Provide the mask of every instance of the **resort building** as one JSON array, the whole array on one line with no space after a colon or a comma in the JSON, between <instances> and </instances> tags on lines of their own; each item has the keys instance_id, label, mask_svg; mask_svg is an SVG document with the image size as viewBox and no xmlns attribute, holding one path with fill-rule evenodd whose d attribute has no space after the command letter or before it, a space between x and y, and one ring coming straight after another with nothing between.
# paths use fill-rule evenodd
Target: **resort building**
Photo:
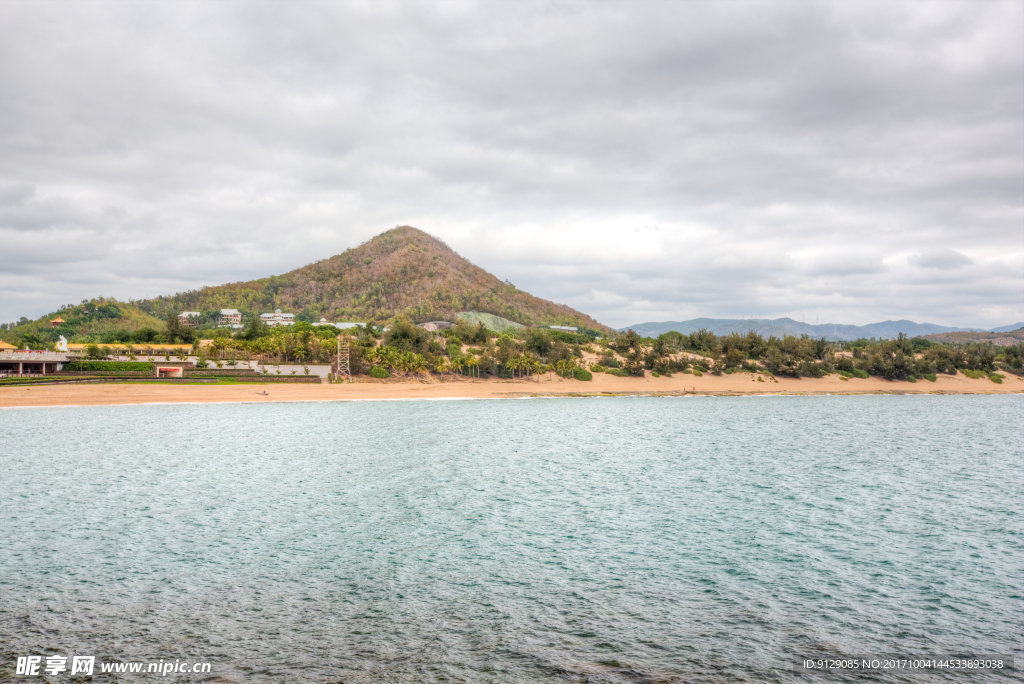
<instances>
[{"instance_id":1,"label":"resort building","mask_svg":"<svg viewBox=\"0 0 1024 684\"><path fill-rule=\"evenodd\" d=\"M287 313L282 313L281 309L276 309L274 313L264 313L260 315L261 320L270 327L287 326L293 325L295 321L295 314Z\"/></svg>"},{"instance_id":2,"label":"resort building","mask_svg":"<svg viewBox=\"0 0 1024 684\"><path fill-rule=\"evenodd\" d=\"M550 329L563 331L575 333L578 331L578 327L564 326L549 326Z\"/></svg>"},{"instance_id":3,"label":"resort building","mask_svg":"<svg viewBox=\"0 0 1024 684\"><path fill-rule=\"evenodd\" d=\"M125 344L120 343L102 344L96 345L101 351L107 350L110 356L136 356L141 357L190 355L192 351L192 344L181 344L159 343L151 343ZM69 353L80 356L86 354L90 344L80 343L67 343Z\"/></svg>"},{"instance_id":4,"label":"resort building","mask_svg":"<svg viewBox=\"0 0 1024 684\"><path fill-rule=\"evenodd\" d=\"M58 317L58 318L53 319L49 322L52 328L56 328L65 323L64 319L62 319Z\"/></svg>"},{"instance_id":5,"label":"resort building","mask_svg":"<svg viewBox=\"0 0 1024 684\"><path fill-rule=\"evenodd\" d=\"M44 375L60 371L64 365L70 358L68 354L45 351L13 350L6 348L0 351L0 377Z\"/></svg>"},{"instance_id":6,"label":"resort building","mask_svg":"<svg viewBox=\"0 0 1024 684\"><path fill-rule=\"evenodd\" d=\"M189 311L178 314L178 319L181 324L188 327L193 327L197 325L201 316L200 312Z\"/></svg>"},{"instance_id":7,"label":"resort building","mask_svg":"<svg viewBox=\"0 0 1024 684\"><path fill-rule=\"evenodd\" d=\"M220 327L242 328L242 314L236 309L221 309L217 320Z\"/></svg>"}]
</instances>

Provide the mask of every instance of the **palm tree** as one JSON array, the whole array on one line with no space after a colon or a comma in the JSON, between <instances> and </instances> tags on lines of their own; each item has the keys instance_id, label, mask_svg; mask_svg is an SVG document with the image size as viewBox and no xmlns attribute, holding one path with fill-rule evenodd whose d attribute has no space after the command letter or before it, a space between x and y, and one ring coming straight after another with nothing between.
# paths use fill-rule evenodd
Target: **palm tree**
<instances>
[{"instance_id":1,"label":"palm tree","mask_svg":"<svg viewBox=\"0 0 1024 684\"><path fill-rule=\"evenodd\" d=\"M426 360L421 354L412 354L406 363L410 371L418 373L423 373L429 368Z\"/></svg>"},{"instance_id":2,"label":"palm tree","mask_svg":"<svg viewBox=\"0 0 1024 684\"><path fill-rule=\"evenodd\" d=\"M378 359L381 364L388 367L392 371L396 371L400 369L401 365L401 353L396 349L392 347L382 347L379 351Z\"/></svg>"},{"instance_id":3,"label":"palm tree","mask_svg":"<svg viewBox=\"0 0 1024 684\"><path fill-rule=\"evenodd\" d=\"M470 368L471 372L475 372L475 378L479 378L478 373L479 360L474 356L470 355L465 360L466 365Z\"/></svg>"},{"instance_id":4,"label":"palm tree","mask_svg":"<svg viewBox=\"0 0 1024 684\"><path fill-rule=\"evenodd\" d=\"M524 371L529 367L530 362L528 357L524 355L521 355L511 360L513 364L513 375L517 369L519 372L519 378L522 379Z\"/></svg>"}]
</instances>

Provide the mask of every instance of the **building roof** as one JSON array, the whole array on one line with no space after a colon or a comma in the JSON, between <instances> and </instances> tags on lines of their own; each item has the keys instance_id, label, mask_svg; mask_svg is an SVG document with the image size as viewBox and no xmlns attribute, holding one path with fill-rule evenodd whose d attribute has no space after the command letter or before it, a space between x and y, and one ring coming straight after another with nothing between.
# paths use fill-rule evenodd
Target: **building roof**
<instances>
[{"instance_id":1,"label":"building roof","mask_svg":"<svg viewBox=\"0 0 1024 684\"><path fill-rule=\"evenodd\" d=\"M196 317L201 316L201 313L196 311L186 311L179 314L178 313L178 317L191 317L195 316Z\"/></svg>"},{"instance_id":2,"label":"building roof","mask_svg":"<svg viewBox=\"0 0 1024 684\"><path fill-rule=\"evenodd\" d=\"M141 353L146 349L161 350L165 349L184 350L191 350L192 344L181 344L159 343L137 343L130 345L135 351ZM98 348L106 347L110 349L119 351L127 349L129 345L121 343L111 343L109 344L97 344ZM68 351L84 351L91 343L68 343Z\"/></svg>"},{"instance_id":3,"label":"building roof","mask_svg":"<svg viewBox=\"0 0 1024 684\"><path fill-rule=\"evenodd\" d=\"M220 312L221 315L233 315L240 314L240 312L236 309L221 309Z\"/></svg>"},{"instance_id":4,"label":"building roof","mask_svg":"<svg viewBox=\"0 0 1024 684\"><path fill-rule=\"evenodd\" d=\"M63 323L65 322L64 319L57 317L59 318L51 319L50 323Z\"/></svg>"},{"instance_id":5,"label":"building roof","mask_svg":"<svg viewBox=\"0 0 1024 684\"><path fill-rule=\"evenodd\" d=\"M13 350L18 348L14 345L10 344L3 341L0 341L0 349L9 350Z\"/></svg>"}]
</instances>

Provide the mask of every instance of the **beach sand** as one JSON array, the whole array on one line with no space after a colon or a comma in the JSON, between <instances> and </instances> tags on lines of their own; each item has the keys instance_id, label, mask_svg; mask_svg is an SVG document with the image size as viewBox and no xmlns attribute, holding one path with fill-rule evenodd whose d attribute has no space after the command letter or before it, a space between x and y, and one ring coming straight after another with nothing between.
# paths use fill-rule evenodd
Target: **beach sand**
<instances>
[{"instance_id":1,"label":"beach sand","mask_svg":"<svg viewBox=\"0 0 1024 684\"><path fill-rule=\"evenodd\" d=\"M892 382L876 378L842 380L837 374L820 379L767 378L761 383L750 372L722 376L677 374L670 378L624 378L596 373L592 382L565 380L549 374L539 381L450 379L443 382L436 378L400 381L361 380L353 383L312 385L265 384L210 385L119 383L61 384L27 387L0 387L0 408L27 407L178 403L244 403L367 400L448 399L463 398L492 399L537 396L604 395L742 395L765 394L821 395L860 394L987 394L1024 392L1024 379L1008 374L1001 385L986 378L972 380L961 374L955 376L939 375L937 381Z\"/></svg>"}]
</instances>

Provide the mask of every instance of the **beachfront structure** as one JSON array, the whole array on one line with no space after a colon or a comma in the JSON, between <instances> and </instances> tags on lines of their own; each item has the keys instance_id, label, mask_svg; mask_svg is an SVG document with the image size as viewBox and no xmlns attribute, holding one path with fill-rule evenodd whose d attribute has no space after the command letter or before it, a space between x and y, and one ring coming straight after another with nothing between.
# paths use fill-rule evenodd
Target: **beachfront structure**
<instances>
[{"instance_id":1,"label":"beachfront structure","mask_svg":"<svg viewBox=\"0 0 1024 684\"><path fill-rule=\"evenodd\" d=\"M178 314L178 320L183 326L192 327L198 325L201 314L200 312L192 311L186 311Z\"/></svg>"},{"instance_id":2,"label":"beachfront structure","mask_svg":"<svg viewBox=\"0 0 1024 684\"><path fill-rule=\"evenodd\" d=\"M223 327L240 328L242 327L242 313L236 309L221 309L217 321L219 326Z\"/></svg>"},{"instance_id":3,"label":"beachfront structure","mask_svg":"<svg viewBox=\"0 0 1024 684\"><path fill-rule=\"evenodd\" d=\"M0 351L16 350L17 348L16 346L0 340Z\"/></svg>"},{"instance_id":4,"label":"beachfront structure","mask_svg":"<svg viewBox=\"0 0 1024 684\"><path fill-rule=\"evenodd\" d=\"M109 351L109 355L116 356L126 356L130 355L141 356L148 356L187 355L191 354L192 344L180 344L158 343L143 343L132 345L118 343L97 345L101 351L105 349ZM90 344L76 343L67 343L68 352L72 354L81 355L85 354Z\"/></svg>"},{"instance_id":5,"label":"beachfront structure","mask_svg":"<svg viewBox=\"0 0 1024 684\"><path fill-rule=\"evenodd\" d=\"M550 329L554 330L558 330L568 332L576 333L579 329L577 327L565 326L549 326Z\"/></svg>"},{"instance_id":6,"label":"beachfront structure","mask_svg":"<svg viewBox=\"0 0 1024 684\"><path fill-rule=\"evenodd\" d=\"M272 313L264 313L260 315L261 320L270 327L287 326L293 325L295 322L295 314L289 313L282 313L281 309L277 309Z\"/></svg>"},{"instance_id":7,"label":"beachfront structure","mask_svg":"<svg viewBox=\"0 0 1024 684\"><path fill-rule=\"evenodd\" d=\"M0 377L35 375L44 375L60 371L65 363L71 359L68 354L48 351L13 350L5 349L0 352Z\"/></svg>"}]
</instances>

